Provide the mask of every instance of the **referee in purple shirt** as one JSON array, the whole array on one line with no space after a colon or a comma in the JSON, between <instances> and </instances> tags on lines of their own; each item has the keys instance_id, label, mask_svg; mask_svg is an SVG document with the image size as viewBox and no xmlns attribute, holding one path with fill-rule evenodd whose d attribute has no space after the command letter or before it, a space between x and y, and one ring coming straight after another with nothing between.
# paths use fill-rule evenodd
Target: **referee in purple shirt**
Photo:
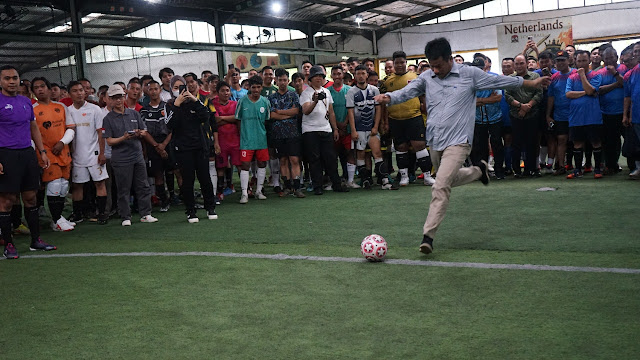
<instances>
[{"instance_id":1,"label":"referee in purple shirt","mask_svg":"<svg viewBox=\"0 0 640 360\"><path fill-rule=\"evenodd\" d=\"M0 94L0 228L4 245L3 255L8 259L17 259L19 256L12 239L11 207L19 200L17 193L21 193L24 209L24 213L31 235L31 241L30 250L56 250L55 246L43 242L40 238L38 208L36 202L36 193L40 185L41 171L35 151L31 146L32 139L41 155L43 167L48 168L50 163L43 145L41 136L35 118L31 101L26 97L18 95L20 80L17 69L9 65L0 67L0 86L2 90Z\"/></svg>"}]
</instances>

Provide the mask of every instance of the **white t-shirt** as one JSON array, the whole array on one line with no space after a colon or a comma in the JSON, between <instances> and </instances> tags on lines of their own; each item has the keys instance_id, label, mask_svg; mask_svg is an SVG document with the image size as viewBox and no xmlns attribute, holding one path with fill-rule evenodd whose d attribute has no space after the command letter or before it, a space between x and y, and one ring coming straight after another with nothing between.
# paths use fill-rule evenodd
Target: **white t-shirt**
<instances>
[{"instance_id":1,"label":"white t-shirt","mask_svg":"<svg viewBox=\"0 0 640 360\"><path fill-rule=\"evenodd\" d=\"M329 120L328 113L329 105L333 104L333 100L329 91L325 88L322 88L316 92L323 92L326 96L326 98L318 101L313 111L308 115L303 114L302 121L302 133L318 131L325 132L333 132ZM312 96L316 91L310 86L302 92L300 96L300 106L308 102L312 102Z\"/></svg>"},{"instance_id":2,"label":"white t-shirt","mask_svg":"<svg viewBox=\"0 0 640 360\"><path fill-rule=\"evenodd\" d=\"M73 166L82 167L87 167L95 165L98 163L99 148L97 131L102 129L102 121L104 117L104 111L96 105L86 102L80 109L76 109L73 104L68 107L68 111L76 127L74 140L72 141L73 155L72 153Z\"/></svg>"}]
</instances>

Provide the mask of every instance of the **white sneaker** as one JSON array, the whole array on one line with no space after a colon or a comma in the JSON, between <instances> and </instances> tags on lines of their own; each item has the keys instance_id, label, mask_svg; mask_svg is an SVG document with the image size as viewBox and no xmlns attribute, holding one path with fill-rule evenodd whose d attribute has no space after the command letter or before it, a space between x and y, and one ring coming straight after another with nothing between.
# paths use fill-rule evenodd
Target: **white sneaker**
<instances>
[{"instance_id":1,"label":"white sneaker","mask_svg":"<svg viewBox=\"0 0 640 360\"><path fill-rule=\"evenodd\" d=\"M248 203L248 195L244 194L243 195L242 193L241 198L239 202L240 204L244 204Z\"/></svg>"},{"instance_id":2,"label":"white sneaker","mask_svg":"<svg viewBox=\"0 0 640 360\"><path fill-rule=\"evenodd\" d=\"M324 186L323 190L326 191L332 191L332 184L326 184L328 185Z\"/></svg>"},{"instance_id":3,"label":"white sneaker","mask_svg":"<svg viewBox=\"0 0 640 360\"><path fill-rule=\"evenodd\" d=\"M353 182L347 182L347 187L353 189L358 189L362 187L356 183L352 181Z\"/></svg>"},{"instance_id":4,"label":"white sneaker","mask_svg":"<svg viewBox=\"0 0 640 360\"><path fill-rule=\"evenodd\" d=\"M147 223L153 223L158 221L159 220L151 215L146 215L140 219L140 222Z\"/></svg>"},{"instance_id":5,"label":"white sneaker","mask_svg":"<svg viewBox=\"0 0 640 360\"><path fill-rule=\"evenodd\" d=\"M267 198L261 191L257 191L255 194L255 198L261 200L266 200Z\"/></svg>"},{"instance_id":6,"label":"white sneaker","mask_svg":"<svg viewBox=\"0 0 640 360\"><path fill-rule=\"evenodd\" d=\"M402 176L400 181L399 184L401 186L407 186L409 183L409 177L407 176Z\"/></svg>"},{"instance_id":7,"label":"white sneaker","mask_svg":"<svg viewBox=\"0 0 640 360\"><path fill-rule=\"evenodd\" d=\"M123 220L122 222L122 226L131 226L131 220Z\"/></svg>"},{"instance_id":8,"label":"white sneaker","mask_svg":"<svg viewBox=\"0 0 640 360\"><path fill-rule=\"evenodd\" d=\"M495 172L494 167L492 165L488 165L488 171L491 172Z\"/></svg>"},{"instance_id":9,"label":"white sneaker","mask_svg":"<svg viewBox=\"0 0 640 360\"><path fill-rule=\"evenodd\" d=\"M161 207L160 212L168 212L170 208L170 205L168 205L164 207Z\"/></svg>"},{"instance_id":10,"label":"white sneaker","mask_svg":"<svg viewBox=\"0 0 640 360\"><path fill-rule=\"evenodd\" d=\"M434 183L435 185L435 178L434 180L429 171L424 174L424 184L427 186L432 186Z\"/></svg>"},{"instance_id":11,"label":"white sneaker","mask_svg":"<svg viewBox=\"0 0 640 360\"><path fill-rule=\"evenodd\" d=\"M67 223L69 225L73 227L77 226L75 222L72 222L62 216L61 217L60 219Z\"/></svg>"},{"instance_id":12,"label":"white sneaker","mask_svg":"<svg viewBox=\"0 0 640 360\"><path fill-rule=\"evenodd\" d=\"M61 217L57 222L53 223L52 221L51 226L54 231L63 232L70 231L74 230L74 227L70 225L65 221Z\"/></svg>"},{"instance_id":13,"label":"white sneaker","mask_svg":"<svg viewBox=\"0 0 640 360\"><path fill-rule=\"evenodd\" d=\"M629 177L632 179L640 179L640 168L637 168L629 174Z\"/></svg>"}]
</instances>

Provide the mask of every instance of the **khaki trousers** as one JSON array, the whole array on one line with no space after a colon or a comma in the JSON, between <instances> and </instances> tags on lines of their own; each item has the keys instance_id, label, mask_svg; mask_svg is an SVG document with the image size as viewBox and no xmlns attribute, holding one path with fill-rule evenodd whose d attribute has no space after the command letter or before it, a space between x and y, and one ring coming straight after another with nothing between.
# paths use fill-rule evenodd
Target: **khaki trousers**
<instances>
[{"instance_id":1,"label":"khaki trousers","mask_svg":"<svg viewBox=\"0 0 640 360\"><path fill-rule=\"evenodd\" d=\"M468 184L480 178L482 174L480 168L476 166L468 167L462 167L465 160L469 155L472 147L468 144L458 144L460 145L450 146L441 151L432 151L430 152L436 174L436 179L435 183L432 187L432 195L428 214L423 229L423 234L428 236L433 239L437 230L444 218L449 203L449 199L452 187Z\"/></svg>"}]
</instances>

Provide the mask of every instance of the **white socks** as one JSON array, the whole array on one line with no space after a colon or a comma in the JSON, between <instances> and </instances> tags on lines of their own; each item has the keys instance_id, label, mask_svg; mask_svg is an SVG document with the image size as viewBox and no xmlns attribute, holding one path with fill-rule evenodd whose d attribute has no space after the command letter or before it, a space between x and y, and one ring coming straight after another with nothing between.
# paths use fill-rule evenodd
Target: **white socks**
<instances>
[{"instance_id":1,"label":"white socks","mask_svg":"<svg viewBox=\"0 0 640 360\"><path fill-rule=\"evenodd\" d=\"M262 193L263 185L266 175L266 168L258 168L257 171L257 192Z\"/></svg>"},{"instance_id":2,"label":"white socks","mask_svg":"<svg viewBox=\"0 0 640 360\"><path fill-rule=\"evenodd\" d=\"M274 187L279 186L280 186L280 163L279 159L271 159L273 160L269 160L270 172L272 179Z\"/></svg>"},{"instance_id":3,"label":"white socks","mask_svg":"<svg viewBox=\"0 0 640 360\"><path fill-rule=\"evenodd\" d=\"M354 178L356 170L356 166L355 164L347 163L347 168L348 182L351 183L354 181Z\"/></svg>"},{"instance_id":4,"label":"white socks","mask_svg":"<svg viewBox=\"0 0 640 360\"><path fill-rule=\"evenodd\" d=\"M209 161L209 173L210 177L213 187L213 191L214 195L217 195L217 182L218 178L217 174L217 170L215 166L215 161Z\"/></svg>"},{"instance_id":5,"label":"white socks","mask_svg":"<svg viewBox=\"0 0 640 360\"><path fill-rule=\"evenodd\" d=\"M240 170L240 178L242 193L242 195L247 196L248 196L249 175L249 171L244 170Z\"/></svg>"}]
</instances>

